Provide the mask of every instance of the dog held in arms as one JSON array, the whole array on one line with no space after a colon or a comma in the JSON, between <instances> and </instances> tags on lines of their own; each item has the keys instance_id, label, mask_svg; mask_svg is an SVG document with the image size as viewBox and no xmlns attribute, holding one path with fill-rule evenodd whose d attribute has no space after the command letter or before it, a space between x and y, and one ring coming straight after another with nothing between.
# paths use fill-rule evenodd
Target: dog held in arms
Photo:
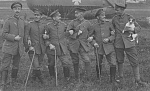
<instances>
[{"instance_id":1,"label":"dog held in arms","mask_svg":"<svg viewBox=\"0 0 150 91\"><path fill-rule=\"evenodd\" d=\"M133 38L129 41L135 41L135 39L138 44L138 39L137 38L138 34L136 34L134 29L135 27L135 23L134 25L135 19L131 18L129 18L129 20L126 24L124 30L123 29L122 33L129 32L129 36L127 36ZM129 30L129 28L130 28L130 29Z\"/></svg>"}]
</instances>

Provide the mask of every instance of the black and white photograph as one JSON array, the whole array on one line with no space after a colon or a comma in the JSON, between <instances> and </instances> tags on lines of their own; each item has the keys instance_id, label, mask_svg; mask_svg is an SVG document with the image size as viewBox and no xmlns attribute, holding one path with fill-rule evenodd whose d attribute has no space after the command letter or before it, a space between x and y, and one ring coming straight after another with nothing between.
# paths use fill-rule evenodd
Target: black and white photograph
<instances>
[{"instance_id":1,"label":"black and white photograph","mask_svg":"<svg viewBox=\"0 0 150 91\"><path fill-rule=\"evenodd\" d=\"M0 91L150 91L150 0L0 0Z\"/></svg>"}]
</instances>

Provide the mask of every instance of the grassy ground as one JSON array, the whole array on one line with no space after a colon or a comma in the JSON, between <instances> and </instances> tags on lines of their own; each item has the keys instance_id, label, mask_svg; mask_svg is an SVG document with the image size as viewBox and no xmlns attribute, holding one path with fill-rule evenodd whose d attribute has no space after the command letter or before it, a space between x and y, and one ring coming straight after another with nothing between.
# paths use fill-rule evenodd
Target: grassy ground
<instances>
[{"instance_id":1,"label":"grassy ground","mask_svg":"<svg viewBox=\"0 0 150 91\"><path fill-rule=\"evenodd\" d=\"M80 70L81 76L81 80L78 84L74 79L73 80L74 76L73 68L71 68L71 78L70 82L65 82L63 79L62 66L58 59L58 82L59 84L56 88L55 85L55 81L51 78L50 78L47 67L47 60L46 56L42 66L43 70L42 71L45 83L45 84L43 87L41 84L37 83L32 84L30 78L29 80L26 91L111 91L111 85L109 82L109 67L105 59L103 61L103 65L102 76L101 80L99 80L96 78L95 65L95 58L93 55L93 53L89 53L92 55L90 55L92 59L92 73L91 77L92 81L88 82L86 81L82 78L83 74L83 64L81 60L80 65ZM137 47L138 52L138 56L140 63L140 70L141 76L145 82L150 82L150 41L150 30L148 29L142 29L142 30L140 33L139 44ZM150 91L150 86L142 88L141 87L137 87L134 83L133 75L131 67L129 64L128 60L125 58L124 71L125 84L123 89L119 89L118 91ZM8 84L7 91L20 91L24 90L24 82L26 78L30 63L29 59L26 53L24 55L21 60L20 64L20 68L18 76L18 80L20 84L15 85L13 88L9 85ZM2 46L2 37L0 37L0 46ZM0 49L0 57L1 59L3 55ZM2 31L3 30L0 30L0 35Z\"/></svg>"}]
</instances>

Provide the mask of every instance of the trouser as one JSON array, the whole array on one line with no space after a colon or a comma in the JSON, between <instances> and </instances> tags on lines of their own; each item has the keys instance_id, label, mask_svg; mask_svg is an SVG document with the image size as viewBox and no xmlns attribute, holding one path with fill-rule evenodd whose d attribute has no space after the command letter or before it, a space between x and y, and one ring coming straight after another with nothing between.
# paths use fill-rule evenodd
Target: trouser
<instances>
[{"instance_id":1,"label":"trouser","mask_svg":"<svg viewBox=\"0 0 150 91\"><path fill-rule=\"evenodd\" d=\"M69 77L70 75L70 70L69 70L71 65L72 65L71 59L70 61L69 59L69 55L57 55L57 56L60 60L62 64L63 68L64 77ZM55 76L55 55L49 54L47 54L48 60L49 65L48 65L50 76Z\"/></svg>"},{"instance_id":2,"label":"trouser","mask_svg":"<svg viewBox=\"0 0 150 91\"><path fill-rule=\"evenodd\" d=\"M115 51L116 49L116 54L118 66L118 69L119 77L123 77L123 70L124 56L125 58L124 52L125 52L129 61L131 66L132 66L133 73L135 78L135 80L140 80L139 66L139 62L137 56L137 51L135 47L130 47L132 48L116 48Z\"/></svg>"},{"instance_id":3,"label":"trouser","mask_svg":"<svg viewBox=\"0 0 150 91\"><path fill-rule=\"evenodd\" d=\"M34 80L36 80L37 77L41 83L43 83L41 69L40 71L41 67L41 63L42 63L44 58L44 54L36 54L35 52L35 56L33 52L34 51L30 51L28 55L29 55L30 60L32 61L33 58L33 64L32 78ZM33 57L33 55L34 56L34 60Z\"/></svg>"},{"instance_id":4,"label":"trouser","mask_svg":"<svg viewBox=\"0 0 150 91\"><path fill-rule=\"evenodd\" d=\"M3 72L5 70L9 70L11 62L11 59L13 61L12 64L12 72L11 77L13 78L17 78L18 68L19 70L20 57L21 59L19 52L17 55L13 55L6 53L5 52L2 60L1 70L0 68L1 72Z\"/></svg>"},{"instance_id":5,"label":"trouser","mask_svg":"<svg viewBox=\"0 0 150 91\"><path fill-rule=\"evenodd\" d=\"M70 50L70 55L72 59L74 68L75 76L77 79L79 75L79 55L80 55L83 62L84 62L86 74L87 77L90 77L91 73L91 67L90 62L91 64L88 52L87 52L83 49L84 48L80 46L79 51L78 53L74 53L71 51Z\"/></svg>"},{"instance_id":6,"label":"trouser","mask_svg":"<svg viewBox=\"0 0 150 91\"><path fill-rule=\"evenodd\" d=\"M34 57L33 61L34 59L33 64L33 69L37 69L37 70L41 68L41 64L42 64L44 58L44 54L37 54L35 53ZM28 54L31 61L32 61L33 55L33 53L29 52L29 54Z\"/></svg>"},{"instance_id":7,"label":"trouser","mask_svg":"<svg viewBox=\"0 0 150 91\"><path fill-rule=\"evenodd\" d=\"M110 53L106 55L105 55L107 60L110 67L110 82L111 82L115 81L116 71L116 53L114 52L112 52ZM104 55L100 54L98 54L98 60L96 61L99 61L99 68L98 66L98 62L96 65L96 69L98 79L100 74L101 75L102 66L102 62L103 58Z\"/></svg>"}]
</instances>

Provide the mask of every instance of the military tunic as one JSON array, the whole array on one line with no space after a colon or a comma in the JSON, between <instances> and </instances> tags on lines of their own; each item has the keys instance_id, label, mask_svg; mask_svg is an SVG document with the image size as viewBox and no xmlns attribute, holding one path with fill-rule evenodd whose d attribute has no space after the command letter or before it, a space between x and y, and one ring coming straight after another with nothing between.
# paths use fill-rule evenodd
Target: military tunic
<instances>
[{"instance_id":1,"label":"military tunic","mask_svg":"<svg viewBox=\"0 0 150 91\"><path fill-rule=\"evenodd\" d=\"M90 49L90 46L87 40L88 37L92 27L91 28L91 23L87 20L85 20L85 19L81 21L77 19L76 19L72 21L71 21L67 28L68 34L70 29L71 31L73 28L74 32L73 35L69 35L68 37L69 41L69 49L71 52L72 53L80 53L81 56L85 62L89 62L90 61L88 53ZM81 30L82 32L82 34L78 35L78 31ZM77 59L72 56L76 56L74 55L71 56L77 61L79 59Z\"/></svg>"},{"instance_id":2,"label":"military tunic","mask_svg":"<svg viewBox=\"0 0 150 91\"><path fill-rule=\"evenodd\" d=\"M23 19L19 18L17 18L14 16L6 20L5 25L4 23L3 31L2 35L4 39L4 42L2 47L2 51L4 54L2 61L1 71L2 70L4 70L9 68L10 66L11 60L13 60L12 66L13 64L13 69L18 69L19 67L19 65L20 59L24 52L24 30L26 26L26 24ZM18 35L22 38L18 41L16 41L15 38Z\"/></svg>"},{"instance_id":3,"label":"military tunic","mask_svg":"<svg viewBox=\"0 0 150 91\"><path fill-rule=\"evenodd\" d=\"M114 29L113 29L110 21L105 21L101 22L100 23L98 22L94 23L93 28L93 32L89 35L94 37L94 41L93 39L92 44L97 43L98 43L99 46L98 51L100 64L102 63L103 55L106 55L107 60L111 67L112 66L116 65L116 58L114 46L115 34L115 33ZM109 41L108 43L104 43L103 41L106 37L107 39L108 37Z\"/></svg>"},{"instance_id":4,"label":"military tunic","mask_svg":"<svg viewBox=\"0 0 150 91\"><path fill-rule=\"evenodd\" d=\"M129 41L133 39L128 37L129 35L129 33L128 32L122 33L123 30L125 26L129 19L130 18L134 18L130 15L125 13L122 15L116 15L112 20L112 24L115 30L115 47L117 58L118 63L123 63L124 61L124 50L125 52L126 53L132 67L133 66L138 66L138 63L137 52L135 48L136 41ZM137 33L139 32L141 28L139 24L135 21L135 32Z\"/></svg>"},{"instance_id":5,"label":"military tunic","mask_svg":"<svg viewBox=\"0 0 150 91\"><path fill-rule=\"evenodd\" d=\"M54 50L50 50L50 49L49 45L51 44L55 46L56 48L56 54L62 62L63 67L64 66L67 66L71 64L71 61L69 59L69 52L67 46L66 31L66 24L64 22L60 22L56 23L57 22L53 21L49 23L48 23L46 27L47 33L49 35L49 39L46 39L45 42L47 46L46 51L48 57L49 63L51 66L54 66L54 60L55 60L54 58L55 52Z\"/></svg>"},{"instance_id":6,"label":"military tunic","mask_svg":"<svg viewBox=\"0 0 150 91\"><path fill-rule=\"evenodd\" d=\"M43 35L43 34L45 30L45 24L40 21L36 22L37 21L32 21L27 25L25 33L26 43L27 49L29 48L28 41L29 39L31 42L31 46L34 47L35 51L35 55L33 64L35 69L41 68L40 67L40 65L43 60L45 52L46 47L44 42ZM33 55L33 53L32 55L29 51L29 56L31 60Z\"/></svg>"}]
</instances>

